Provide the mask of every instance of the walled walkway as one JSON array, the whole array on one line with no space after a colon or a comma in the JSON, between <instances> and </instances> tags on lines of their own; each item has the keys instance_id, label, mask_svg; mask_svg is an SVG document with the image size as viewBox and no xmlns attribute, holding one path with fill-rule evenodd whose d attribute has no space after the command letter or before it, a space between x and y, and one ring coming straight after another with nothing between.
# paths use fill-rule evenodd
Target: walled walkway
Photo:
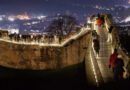
<instances>
[{"instance_id":1,"label":"walled walkway","mask_svg":"<svg viewBox=\"0 0 130 90\"><path fill-rule=\"evenodd\" d=\"M109 59L110 55L112 52L112 48L111 44L107 42L107 32L105 28L96 28L99 30L98 34L99 32L100 40L100 49L99 56L97 57L93 48L92 47L92 43L90 44L89 49L87 52L86 57L90 56L89 57L89 59L88 57L85 63L86 63L86 72L87 78L89 82L89 84L92 84L98 86L104 83L105 83L109 82L113 80L113 73L111 69L109 69L108 64Z\"/></svg>"},{"instance_id":2,"label":"walled walkway","mask_svg":"<svg viewBox=\"0 0 130 90\"><path fill-rule=\"evenodd\" d=\"M113 78L113 74L112 70L108 68L108 63L110 55L112 52L112 48L111 43L109 43L107 42L107 38L108 34L107 36L107 30L103 28L101 28L99 33L100 37L100 53L98 58L97 59L98 64L100 69L101 74L103 78L103 80L105 83L110 81L114 79L111 78Z\"/></svg>"}]
</instances>

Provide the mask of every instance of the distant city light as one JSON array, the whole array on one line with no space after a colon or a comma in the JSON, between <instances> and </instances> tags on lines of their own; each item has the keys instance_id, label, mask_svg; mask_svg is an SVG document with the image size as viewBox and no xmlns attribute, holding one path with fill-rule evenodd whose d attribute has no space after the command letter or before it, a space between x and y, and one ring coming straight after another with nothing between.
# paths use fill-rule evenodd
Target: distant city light
<instances>
[{"instance_id":1,"label":"distant city light","mask_svg":"<svg viewBox=\"0 0 130 90\"><path fill-rule=\"evenodd\" d=\"M29 20L30 18L27 14L24 14L20 15L8 16L8 20L11 21L13 21L17 19L22 20Z\"/></svg>"},{"instance_id":2,"label":"distant city light","mask_svg":"<svg viewBox=\"0 0 130 90\"><path fill-rule=\"evenodd\" d=\"M4 18L0 17L0 21L3 21L3 19Z\"/></svg>"},{"instance_id":3,"label":"distant city light","mask_svg":"<svg viewBox=\"0 0 130 90\"><path fill-rule=\"evenodd\" d=\"M95 8L99 9L100 8L97 4L95 7Z\"/></svg>"},{"instance_id":4,"label":"distant city light","mask_svg":"<svg viewBox=\"0 0 130 90\"><path fill-rule=\"evenodd\" d=\"M36 17L40 20L46 18L46 16L42 16L44 15Z\"/></svg>"},{"instance_id":5,"label":"distant city light","mask_svg":"<svg viewBox=\"0 0 130 90\"><path fill-rule=\"evenodd\" d=\"M16 18L20 20L29 20L30 19L28 15L17 15Z\"/></svg>"},{"instance_id":6,"label":"distant city light","mask_svg":"<svg viewBox=\"0 0 130 90\"><path fill-rule=\"evenodd\" d=\"M38 22L34 21L33 20L32 24L38 24Z\"/></svg>"},{"instance_id":7,"label":"distant city light","mask_svg":"<svg viewBox=\"0 0 130 90\"><path fill-rule=\"evenodd\" d=\"M22 25L31 25L31 23L25 23Z\"/></svg>"},{"instance_id":8,"label":"distant city light","mask_svg":"<svg viewBox=\"0 0 130 90\"><path fill-rule=\"evenodd\" d=\"M8 17L8 20L13 22L14 20L15 22L15 18L12 16Z\"/></svg>"}]
</instances>

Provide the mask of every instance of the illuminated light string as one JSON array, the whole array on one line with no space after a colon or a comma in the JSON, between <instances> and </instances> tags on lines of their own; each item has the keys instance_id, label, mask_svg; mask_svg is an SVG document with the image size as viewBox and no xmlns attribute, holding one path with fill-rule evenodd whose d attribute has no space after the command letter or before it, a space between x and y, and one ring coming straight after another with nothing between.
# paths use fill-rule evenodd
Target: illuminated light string
<instances>
[{"instance_id":1,"label":"illuminated light string","mask_svg":"<svg viewBox=\"0 0 130 90\"><path fill-rule=\"evenodd\" d=\"M97 76L94 64L92 57L92 50L90 50L90 58L92 66L92 68L96 82L97 86L99 86L99 82Z\"/></svg>"},{"instance_id":2,"label":"illuminated light string","mask_svg":"<svg viewBox=\"0 0 130 90\"><path fill-rule=\"evenodd\" d=\"M94 74L95 80L96 81L97 87L99 86L99 81L98 81L98 77L97 77L96 68L95 68L94 62L92 57L96 57L97 55L96 55L96 52L95 52L94 47L93 47L94 43L92 42L92 47L90 51L90 60L91 60L92 69ZM92 56L93 55L93 56Z\"/></svg>"},{"instance_id":3,"label":"illuminated light string","mask_svg":"<svg viewBox=\"0 0 130 90\"><path fill-rule=\"evenodd\" d=\"M68 43L70 40L76 39L81 36L85 34L90 31L90 30L86 28L82 28L80 32L78 34L74 35L69 38L68 38L60 44L56 43L50 43L52 44L45 43L31 42L32 43L26 42L24 42L20 41L22 42L13 41L6 39L4 39L0 38L0 41L3 41L16 44L20 44L29 45L33 45L46 46L56 46L61 47Z\"/></svg>"}]
</instances>

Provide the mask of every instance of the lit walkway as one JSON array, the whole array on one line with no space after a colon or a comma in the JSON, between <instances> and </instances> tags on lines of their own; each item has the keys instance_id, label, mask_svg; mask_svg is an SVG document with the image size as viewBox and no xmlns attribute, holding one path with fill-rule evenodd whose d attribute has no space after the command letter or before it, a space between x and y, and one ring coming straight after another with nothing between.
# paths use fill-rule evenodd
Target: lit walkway
<instances>
[{"instance_id":1,"label":"lit walkway","mask_svg":"<svg viewBox=\"0 0 130 90\"><path fill-rule=\"evenodd\" d=\"M105 29L101 28L99 29L100 41L100 50L99 57L96 57L96 55L92 47L92 43L90 44L89 49L87 52L86 57L89 55L89 59L88 57L85 63L86 65L86 70L87 74L86 72L88 79L91 81L88 83L98 86L104 83L106 83L112 80L113 80L113 73L111 69L109 69L108 64L109 58L112 51L111 46L111 44L105 41L107 41L107 33L106 33L107 31Z\"/></svg>"},{"instance_id":2,"label":"lit walkway","mask_svg":"<svg viewBox=\"0 0 130 90\"><path fill-rule=\"evenodd\" d=\"M99 58L97 58L97 60L100 70L101 74L103 78L103 79L104 82L108 82L112 80L113 80L113 73L108 67L108 63L110 55L112 51L112 48L110 43L106 42L107 40L107 36L108 36L106 32L107 32L106 29L103 29L101 28L99 33L100 37L100 51Z\"/></svg>"}]
</instances>

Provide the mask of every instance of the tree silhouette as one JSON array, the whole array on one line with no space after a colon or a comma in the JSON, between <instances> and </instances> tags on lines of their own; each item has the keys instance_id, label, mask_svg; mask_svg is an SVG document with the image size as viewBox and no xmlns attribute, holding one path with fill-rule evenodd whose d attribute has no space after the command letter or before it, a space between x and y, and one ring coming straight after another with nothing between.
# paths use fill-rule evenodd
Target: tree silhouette
<instances>
[{"instance_id":1,"label":"tree silhouette","mask_svg":"<svg viewBox=\"0 0 130 90\"><path fill-rule=\"evenodd\" d=\"M75 27L77 23L76 19L74 17L66 15L61 15L57 17L51 22L52 23L48 26L47 31L50 33L48 34L55 35L60 35L61 36L66 35L73 31L74 29L75 31Z\"/></svg>"}]
</instances>

